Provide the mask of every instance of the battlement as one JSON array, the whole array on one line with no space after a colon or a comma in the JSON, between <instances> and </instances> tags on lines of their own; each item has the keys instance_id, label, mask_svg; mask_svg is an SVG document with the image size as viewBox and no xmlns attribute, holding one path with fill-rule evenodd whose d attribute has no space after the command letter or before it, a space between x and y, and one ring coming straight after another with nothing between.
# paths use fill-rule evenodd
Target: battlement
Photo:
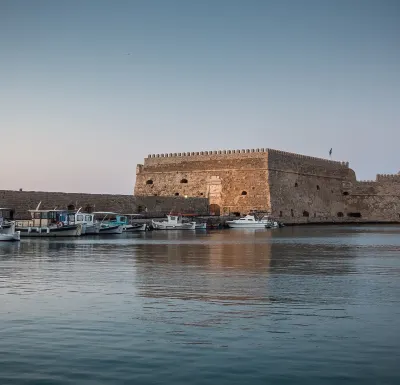
<instances>
[{"instance_id":1,"label":"battlement","mask_svg":"<svg viewBox=\"0 0 400 385\"><path fill-rule=\"evenodd\" d=\"M400 174L378 174L376 178L376 181L379 182L400 182Z\"/></svg>"},{"instance_id":2,"label":"battlement","mask_svg":"<svg viewBox=\"0 0 400 385\"><path fill-rule=\"evenodd\" d=\"M349 162L336 161L293 153L277 150L266 148L254 148L252 149L237 149L204 151L196 152L169 153L159 154L149 154L147 158L174 158L207 156L230 155L235 156L239 154L265 154L278 155L294 157L299 159L308 160L321 163L321 162L343 166L349 168Z\"/></svg>"}]
</instances>

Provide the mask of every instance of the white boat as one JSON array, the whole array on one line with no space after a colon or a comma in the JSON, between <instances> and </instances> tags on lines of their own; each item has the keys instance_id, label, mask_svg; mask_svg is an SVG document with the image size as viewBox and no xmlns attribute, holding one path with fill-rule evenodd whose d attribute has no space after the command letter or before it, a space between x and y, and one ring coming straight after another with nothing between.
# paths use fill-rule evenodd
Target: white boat
<instances>
[{"instance_id":1,"label":"white boat","mask_svg":"<svg viewBox=\"0 0 400 385\"><path fill-rule=\"evenodd\" d=\"M244 217L240 218L236 220L227 221L226 223L229 227L234 228L252 228L256 229L275 228L279 227L278 223L267 216L263 216L261 219L257 219L254 215L247 215Z\"/></svg>"},{"instance_id":2,"label":"white boat","mask_svg":"<svg viewBox=\"0 0 400 385\"><path fill-rule=\"evenodd\" d=\"M19 241L20 239L20 233L19 231L15 231L15 222L11 220L11 219L13 215L13 210L5 208L0 208L0 241Z\"/></svg>"},{"instance_id":3,"label":"white boat","mask_svg":"<svg viewBox=\"0 0 400 385\"><path fill-rule=\"evenodd\" d=\"M167 220L163 221L156 221L152 220L152 225L154 229L163 230L195 230L196 226L196 222L183 222L182 220L182 216L168 215L167 216Z\"/></svg>"},{"instance_id":4,"label":"white boat","mask_svg":"<svg viewBox=\"0 0 400 385\"><path fill-rule=\"evenodd\" d=\"M178 216L182 217L182 223L191 223L195 222L196 223L195 228L196 230L201 229L206 229L207 227L207 223L205 222L199 223L201 222L196 222L196 216L193 214L189 214L175 213L171 211L169 214L171 216Z\"/></svg>"},{"instance_id":5,"label":"white boat","mask_svg":"<svg viewBox=\"0 0 400 385\"><path fill-rule=\"evenodd\" d=\"M99 233L100 235L107 234L111 234L115 235L118 234L122 234L123 230L123 225L116 221L116 217L120 214L119 213L98 211L99 212L93 212L94 217L96 222L100 225Z\"/></svg>"},{"instance_id":6,"label":"white boat","mask_svg":"<svg viewBox=\"0 0 400 385\"><path fill-rule=\"evenodd\" d=\"M100 230L100 223L94 221L94 214L81 212L79 208L77 212L68 212L67 220L69 224L78 224L82 225L82 235L94 235L99 234Z\"/></svg>"}]
</instances>

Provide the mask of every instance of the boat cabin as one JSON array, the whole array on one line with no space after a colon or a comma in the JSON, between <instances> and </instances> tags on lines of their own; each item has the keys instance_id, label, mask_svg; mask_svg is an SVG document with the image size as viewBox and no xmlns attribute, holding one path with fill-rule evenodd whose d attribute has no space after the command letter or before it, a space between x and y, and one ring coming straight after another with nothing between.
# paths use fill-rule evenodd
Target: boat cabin
<instances>
[{"instance_id":1,"label":"boat cabin","mask_svg":"<svg viewBox=\"0 0 400 385\"><path fill-rule=\"evenodd\" d=\"M113 212L102 212L98 211L100 212L93 212L92 214L94 215L95 221L111 223L117 225L123 225L128 224L128 219L126 216Z\"/></svg>"},{"instance_id":2,"label":"boat cabin","mask_svg":"<svg viewBox=\"0 0 400 385\"><path fill-rule=\"evenodd\" d=\"M93 225L94 223L94 214L84 213L77 211L79 212L70 212L66 213L66 215L62 217L63 223L74 224L84 224Z\"/></svg>"},{"instance_id":3,"label":"boat cabin","mask_svg":"<svg viewBox=\"0 0 400 385\"><path fill-rule=\"evenodd\" d=\"M53 209L55 210L29 210L31 216L31 220L28 226L37 227L42 227L57 226L60 222L63 224L69 224L68 216L68 212L64 210L59 210Z\"/></svg>"},{"instance_id":4,"label":"boat cabin","mask_svg":"<svg viewBox=\"0 0 400 385\"><path fill-rule=\"evenodd\" d=\"M237 220L236 221L236 222L240 222L251 223L257 222L254 216L252 215L246 215L246 216L241 218Z\"/></svg>"},{"instance_id":5,"label":"boat cabin","mask_svg":"<svg viewBox=\"0 0 400 385\"><path fill-rule=\"evenodd\" d=\"M167 215L167 220L169 224L181 224L182 222L182 216L180 215Z\"/></svg>"},{"instance_id":6,"label":"boat cabin","mask_svg":"<svg viewBox=\"0 0 400 385\"><path fill-rule=\"evenodd\" d=\"M13 221L14 215L14 210L9 208L0 208L0 227L7 222L12 221Z\"/></svg>"}]
</instances>

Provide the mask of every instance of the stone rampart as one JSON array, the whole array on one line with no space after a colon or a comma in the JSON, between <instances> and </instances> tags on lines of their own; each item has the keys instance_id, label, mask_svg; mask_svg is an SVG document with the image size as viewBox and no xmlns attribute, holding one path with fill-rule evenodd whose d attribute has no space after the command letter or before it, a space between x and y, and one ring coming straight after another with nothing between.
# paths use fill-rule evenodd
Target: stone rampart
<instances>
[{"instance_id":1,"label":"stone rampart","mask_svg":"<svg viewBox=\"0 0 400 385\"><path fill-rule=\"evenodd\" d=\"M372 221L400 221L399 199L400 193L400 175L377 175L376 180L357 182L355 172L349 167L349 163L319 158L265 148L226 150L174 153L152 154L145 159L143 165L138 165L135 195L147 195L168 196L172 195L203 196L209 198L211 205L220 208L222 214L237 212L244 214L252 209L269 211L276 217L287 223L355 222Z\"/></svg>"},{"instance_id":2,"label":"stone rampart","mask_svg":"<svg viewBox=\"0 0 400 385\"><path fill-rule=\"evenodd\" d=\"M66 209L70 206L76 209L81 208L86 211L109 211L128 214L147 210L147 215L159 215L163 216L171 210L204 215L208 214L208 200L203 198L165 197L143 196L100 194L68 193L58 192L25 191L0 190L0 207L7 207L15 210L16 218L26 218L30 216L27 210L36 208L39 202L42 202L40 208L43 209Z\"/></svg>"}]
</instances>

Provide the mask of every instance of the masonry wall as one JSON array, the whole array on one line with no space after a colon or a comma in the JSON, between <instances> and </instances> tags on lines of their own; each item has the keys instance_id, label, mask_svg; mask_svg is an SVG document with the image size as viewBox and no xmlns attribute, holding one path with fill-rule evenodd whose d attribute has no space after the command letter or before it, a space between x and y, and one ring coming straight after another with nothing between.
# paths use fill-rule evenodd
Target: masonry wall
<instances>
[{"instance_id":1,"label":"masonry wall","mask_svg":"<svg viewBox=\"0 0 400 385\"><path fill-rule=\"evenodd\" d=\"M216 207L221 214L228 214L234 212L245 213L252 209L270 210L268 181L268 160L267 153L257 152L241 152L236 152L221 154L211 152L186 155L166 156L150 156L146 158L143 165L138 165L136 178L135 195L140 196L173 196L208 197L211 208Z\"/></svg>"},{"instance_id":2,"label":"masonry wall","mask_svg":"<svg viewBox=\"0 0 400 385\"><path fill-rule=\"evenodd\" d=\"M138 165L135 194L139 196L163 196L186 195L190 197L207 197L211 207L216 206L221 208L221 214L236 212L244 215L253 209L271 211L272 215L286 223L379 222L400 222L399 200L400 196L400 175L378 175L375 182L357 182L355 173L346 162L340 162L263 148L248 150L232 150L150 155L145 160L143 165Z\"/></svg>"},{"instance_id":3,"label":"masonry wall","mask_svg":"<svg viewBox=\"0 0 400 385\"><path fill-rule=\"evenodd\" d=\"M348 195L344 196L346 216L346 220L351 220L359 222L369 221L374 222L400 222L400 175L378 175L375 181L358 182L347 185L345 190ZM361 217L349 217L348 215L359 215Z\"/></svg>"},{"instance_id":4,"label":"masonry wall","mask_svg":"<svg viewBox=\"0 0 400 385\"><path fill-rule=\"evenodd\" d=\"M56 207L62 209L66 209L69 205L73 205L77 209L82 206L82 210L99 211L110 211L122 213L137 213L138 211L147 209L148 215L158 215L163 216L172 210L188 213L196 213L204 215L208 213L208 200L203 198L163 197L156 197L152 196L144 197L137 197L129 195L93 194L50 192L22 191L0 190L0 207L14 208L16 220L29 217L28 209L35 209L39 202L42 201L41 209L53 209Z\"/></svg>"},{"instance_id":5,"label":"masonry wall","mask_svg":"<svg viewBox=\"0 0 400 385\"><path fill-rule=\"evenodd\" d=\"M268 154L269 174L269 184L271 196L272 215L287 223L332 222L342 221L345 209L345 201L342 194L343 184L349 181L355 181L355 172L348 167L348 163L333 161L273 150L269 150Z\"/></svg>"}]
</instances>

